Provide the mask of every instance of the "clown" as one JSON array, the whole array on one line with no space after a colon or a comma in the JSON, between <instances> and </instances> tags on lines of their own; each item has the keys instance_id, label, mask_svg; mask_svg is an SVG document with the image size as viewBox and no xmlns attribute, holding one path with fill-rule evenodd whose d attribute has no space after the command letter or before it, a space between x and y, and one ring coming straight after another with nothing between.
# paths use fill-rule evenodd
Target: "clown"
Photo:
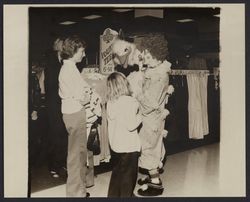
<instances>
[{"instance_id":1,"label":"clown","mask_svg":"<svg viewBox=\"0 0 250 202\"><path fill-rule=\"evenodd\" d=\"M128 77L134 97L136 97L140 104L140 109L142 113L142 127L140 130L139 134L142 146L141 155L139 159L139 167L147 170L149 174L146 178L140 179L137 181L141 186L138 191L138 194L144 196L152 196L161 195L164 189L160 178L159 169L163 166L162 161L165 154L165 149L163 143L163 137L167 136L167 132L164 128L165 119L169 112L165 107L165 105L168 99L168 95L173 92L173 87L169 85L169 75L171 64L166 60L167 54L168 56L167 42L163 36L159 34L148 34L142 42L136 45L119 39L113 43L113 51L116 57L114 60L118 63L124 66L137 64L140 70L136 72L132 72Z\"/></svg>"}]
</instances>

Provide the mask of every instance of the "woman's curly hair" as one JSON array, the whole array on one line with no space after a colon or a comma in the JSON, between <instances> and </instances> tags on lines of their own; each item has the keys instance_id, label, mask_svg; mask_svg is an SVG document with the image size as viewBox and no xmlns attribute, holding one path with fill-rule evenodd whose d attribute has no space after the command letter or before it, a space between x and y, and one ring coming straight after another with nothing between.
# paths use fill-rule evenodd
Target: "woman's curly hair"
<instances>
[{"instance_id":1,"label":"woman's curly hair","mask_svg":"<svg viewBox=\"0 0 250 202\"><path fill-rule=\"evenodd\" d=\"M165 35L163 35L159 33L150 33L146 35L144 40L141 41L139 49L140 49L140 51L146 50L146 49L151 53L152 57L158 60L163 61L167 58L169 54L168 49L168 43L164 36Z\"/></svg>"}]
</instances>

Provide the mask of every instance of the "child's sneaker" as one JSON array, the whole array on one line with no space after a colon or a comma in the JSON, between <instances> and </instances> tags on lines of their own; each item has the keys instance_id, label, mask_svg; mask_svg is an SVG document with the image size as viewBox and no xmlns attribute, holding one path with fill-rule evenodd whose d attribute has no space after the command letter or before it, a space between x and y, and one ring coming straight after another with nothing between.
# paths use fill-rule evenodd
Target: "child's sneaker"
<instances>
[{"instance_id":1,"label":"child's sneaker","mask_svg":"<svg viewBox=\"0 0 250 202\"><path fill-rule=\"evenodd\" d=\"M59 175L56 171L52 170L51 169L50 174L51 174L53 178L59 178Z\"/></svg>"}]
</instances>

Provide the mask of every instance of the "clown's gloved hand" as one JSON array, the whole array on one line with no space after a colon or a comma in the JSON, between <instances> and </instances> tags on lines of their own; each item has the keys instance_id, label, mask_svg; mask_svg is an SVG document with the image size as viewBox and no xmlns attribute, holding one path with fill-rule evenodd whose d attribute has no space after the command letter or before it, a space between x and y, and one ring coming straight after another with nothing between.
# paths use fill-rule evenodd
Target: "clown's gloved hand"
<instances>
[{"instance_id":1,"label":"clown's gloved hand","mask_svg":"<svg viewBox=\"0 0 250 202\"><path fill-rule=\"evenodd\" d=\"M166 138L168 134L168 131L164 129L162 132L163 138Z\"/></svg>"},{"instance_id":2,"label":"clown's gloved hand","mask_svg":"<svg viewBox=\"0 0 250 202\"><path fill-rule=\"evenodd\" d=\"M169 85L168 88L166 97L165 104L169 103L168 102L168 100L169 96L173 94L174 90L174 89L173 85Z\"/></svg>"},{"instance_id":3,"label":"clown's gloved hand","mask_svg":"<svg viewBox=\"0 0 250 202\"><path fill-rule=\"evenodd\" d=\"M167 118L166 117L170 114L169 110L165 109L162 111L162 116L161 116L163 120Z\"/></svg>"}]
</instances>

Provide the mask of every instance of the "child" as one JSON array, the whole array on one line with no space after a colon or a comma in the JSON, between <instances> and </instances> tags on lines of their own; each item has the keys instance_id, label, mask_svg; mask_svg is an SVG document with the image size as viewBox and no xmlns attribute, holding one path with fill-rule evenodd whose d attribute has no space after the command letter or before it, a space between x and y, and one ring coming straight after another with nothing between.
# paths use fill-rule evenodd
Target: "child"
<instances>
[{"instance_id":1,"label":"child","mask_svg":"<svg viewBox=\"0 0 250 202\"><path fill-rule=\"evenodd\" d=\"M131 96L131 92L129 84L126 78L123 74L118 72L113 72L107 79L107 110L108 124L109 140L111 148L114 152L116 157L117 157L117 161L113 169L109 186L108 197L132 197L134 188L136 184L138 168L138 161L139 153L141 148L140 141L137 130L138 127L141 123L141 116L139 110L139 104L136 99Z\"/></svg>"},{"instance_id":2,"label":"child","mask_svg":"<svg viewBox=\"0 0 250 202\"><path fill-rule=\"evenodd\" d=\"M86 115L86 121L87 133L87 137L89 136L90 130L92 126L98 119L98 117L101 117L101 98L86 82L85 93L89 94L90 98L90 102L85 105Z\"/></svg>"}]
</instances>

